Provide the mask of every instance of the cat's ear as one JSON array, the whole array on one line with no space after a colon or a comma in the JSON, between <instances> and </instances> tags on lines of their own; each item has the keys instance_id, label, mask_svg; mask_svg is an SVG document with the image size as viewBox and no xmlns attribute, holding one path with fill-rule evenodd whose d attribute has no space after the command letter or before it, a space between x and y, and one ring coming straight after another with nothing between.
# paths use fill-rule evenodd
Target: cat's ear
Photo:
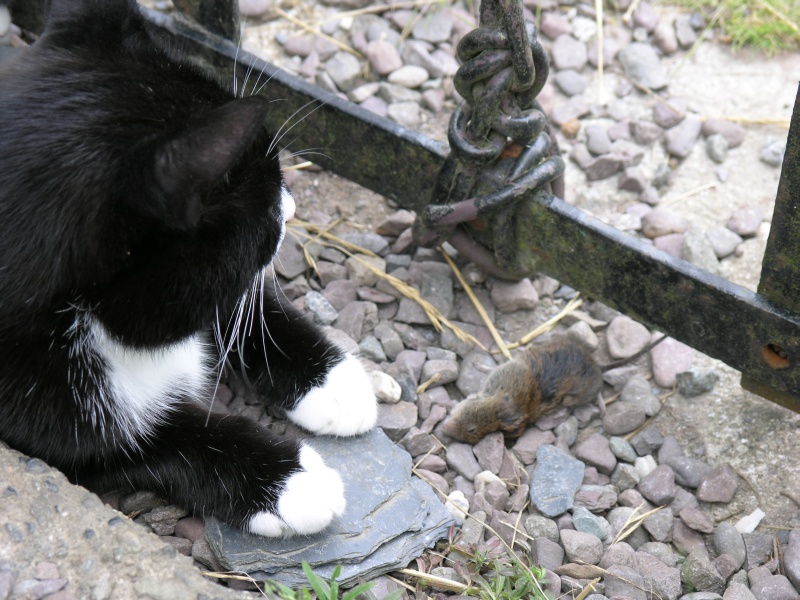
<instances>
[{"instance_id":1,"label":"cat's ear","mask_svg":"<svg viewBox=\"0 0 800 600\"><path fill-rule=\"evenodd\" d=\"M254 96L244 99L233 100L207 113L195 122L191 123L176 137L164 143L155 153L154 172L155 181L172 202L183 202L189 204L180 207L172 206L169 212L175 215L184 215L188 221L193 220L192 215L199 216L200 207L191 205L198 202L203 190L217 183L237 162L259 134L270 105L266 99ZM193 224L188 222L184 226Z\"/></svg>"}]
</instances>

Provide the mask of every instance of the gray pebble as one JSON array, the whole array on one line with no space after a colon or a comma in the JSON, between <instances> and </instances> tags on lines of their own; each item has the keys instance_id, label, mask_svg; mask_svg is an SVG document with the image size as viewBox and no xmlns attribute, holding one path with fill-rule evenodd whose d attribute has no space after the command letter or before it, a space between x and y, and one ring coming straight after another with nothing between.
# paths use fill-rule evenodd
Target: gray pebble
<instances>
[{"instance_id":1,"label":"gray pebble","mask_svg":"<svg viewBox=\"0 0 800 600\"><path fill-rule=\"evenodd\" d=\"M719 273L719 261L708 239L698 226L693 226L689 227L685 234L682 250L682 255L684 259L701 268L713 274Z\"/></svg>"},{"instance_id":2,"label":"gray pebble","mask_svg":"<svg viewBox=\"0 0 800 600\"><path fill-rule=\"evenodd\" d=\"M645 120L637 120L630 123L630 128L633 139L636 143L645 146L650 146L663 135L663 129L657 124L651 121Z\"/></svg>"},{"instance_id":3,"label":"gray pebble","mask_svg":"<svg viewBox=\"0 0 800 600\"><path fill-rule=\"evenodd\" d=\"M631 463L636 459L637 454L631 443L622 437L612 436L609 440L609 447L616 457L620 460Z\"/></svg>"},{"instance_id":4,"label":"gray pebble","mask_svg":"<svg viewBox=\"0 0 800 600\"><path fill-rule=\"evenodd\" d=\"M612 485L582 485L575 496L575 506L581 506L586 508L592 512L602 512L610 509L617 503L618 499L617 489Z\"/></svg>"},{"instance_id":5,"label":"gray pebble","mask_svg":"<svg viewBox=\"0 0 800 600\"><path fill-rule=\"evenodd\" d=\"M541 538L545 538L555 543L559 542L559 531L556 522L544 516L534 514L529 516L524 519L524 527L527 533L534 539Z\"/></svg>"},{"instance_id":6,"label":"gray pebble","mask_svg":"<svg viewBox=\"0 0 800 600\"><path fill-rule=\"evenodd\" d=\"M483 470L477 461L473 453L471 445L460 443L451 443L447 448L445 459L450 467L465 478L471 481Z\"/></svg>"},{"instance_id":7,"label":"gray pebble","mask_svg":"<svg viewBox=\"0 0 800 600\"><path fill-rule=\"evenodd\" d=\"M667 150L670 154L679 158L684 158L689 155L700 134L702 125L701 121L695 117L687 117L681 123L670 129L665 134L666 146Z\"/></svg>"},{"instance_id":8,"label":"gray pebble","mask_svg":"<svg viewBox=\"0 0 800 600\"><path fill-rule=\"evenodd\" d=\"M356 87L357 81L360 75L361 69L361 65L358 59L350 53L344 52L338 52L325 62L325 71L331 78L339 89L346 92Z\"/></svg>"},{"instance_id":9,"label":"gray pebble","mask_svg":"<svg viewBox=\"0 0 800 600\"><path fill-rule=\"evenodd\" d=\"M617 463L616 458L610 449L608 439L598 433L593 433L576 447L573 452L574 456L585 464L596 467L599 472L611 475Z\"/></svg>"},{"instance_id":10,"label":"gray pebble","mask_svg":"<svg viewBox=\"0 0 800 600\"><path fill-rule=\"evenodd\" d=\"M506 313L516 312L522 310L532 310L539 304L539 297L537 292L529 278L524 278L517 282L496 281L492 287L491 294L492 303L497 310Z\"/></svg>"},{"instance_id":11,"label":"gray pebble","mask_svg":"<svg viewBox=\"0 0 800 600\"><path fill-rule=\"evenodd\" d=\"M678 515L683 522L690 528L703 533L712 533L714 530L714 521L704 513L697 507L685 507Z\"/></svg>"},{"instance_id":12,"label":"gray pebble","mask_svg":"<svg viewBox=\"0 0 800 600\"><path fill-rule=\"evenodd\" d=\"M586 64L588 59L586 45L568 34L562 34L556 38L551 47L551 52L553 64L556 70L572 69L579 72Z\"/></svg>"},{"instance_id":13,"label":"gray pebble","mask_svg":"<svg viewBox=\"0 0 800 600\"><path fill-rule=\"evenodd\" d=\"M420 105L416 102L397 102L389 105L387 109L387 117L405 127L412 129L417 128L421 122L420 111Z\"/></svg>"},{"instance_id":14,"label":"gray pebble","mask_svg":"<svg viewBox=\"0 0 800 600\"><path fill-rule=\"evenodd\" d=\"M710 118L703 122L702 131L704 136L709 137L716 135L720 135L724 137L728 143L729 148L734 148L740 146L744 139L745 131L741 125L724 119Z\"/></svg>"},{"instance_id":15,"label":"gray pebble","mask_svg":"<svg viewBox=\"0 0 800 600\"><path fill-rule=\"evenodd\" d=\"M739 479L733 469L727 465L723 465L712 469L703 479L697 489L697 498L704 502L728 503L732 500L739 483Z\"/></svg>"},{"instance_id":16,"label":"gray pebble","mask_svg":"<svg viewBox=\"0 0 800 600\"><path fill-rule=\"evenodd\" d=\"M644 456L653 453L660 448L663 443L664 439L660 432L655 426L651 425L635 435L631 440L630 444L639 456ZM648 390L649 392L649 383Z\"/></svg>"},{"instance_id":17,"label":"gray pebble","mask_svg":"<svg viewBox=\"0 0 800 600\"><path fill-rule=\"evenodd\" d=\"M626 316L618 316L611 321L607 329L607 340L609 353L615 359L625 359L631 357L645 347L650 341L650 331L643 325Z\"/></svg>"},{"instance_id":18,"label":"gray pebble","mask_svg":"<svg viewBox=\"0 0 800 600\"><path fill-rule=\"evenodd\" d=\"M745 553L746 557L744 567L748 572L757 567L767 562L773 550L774 539L773 535L755 532L750 533L743 533L742 537L745 547Z\"/></svg>"},{"instance_id":19,"label":"gray pebble","mask_svg":"<svg viewBox=\"0 0 800 600\"><path fill-rule=\"evenodd\" d=\"M709 157L714 161L720 164L724 162L727 157L729 148L729 144L726 138L720 134L714 134L706 137L706 150Z\"/></svg>"},{"instance_id":20,"label":"gray pebble","mask_svg":"<svg viewBox=\"0 0 800 600\"><path fill-rule=\"evenodd\" d=\"M465 357L462 363L456 385L460 392L465 396L476 393L480 390L488 372L497 366L496 363L490 354L479 350L475 350Z\"/></svg>"},{"instance_id":21,"label":"gray pebble","mask_svg":"<svg viewBox=\"0 0 800 600\"><path fill-rule=\"evenodd\" d=\"M632 561L632 565L645 581L645 587L652 596L663 600L676 600L680 595L682 590L680 570L666 565L653 555L643 552L636 552Z\"/></svg>"},{"instance_id":22,"label":"gray pebble","mask_svg":"<svg viewBox=\"0 0 800 600\"><path fill-rule=\"evenodd\" d=\"M780 167L783 163L783 159L786 148L785 142L778 140L768 138L761 150L760 157L761 161L773 167Z\"/></svg>"},{"instance_id":23,"label":"gray pebble","mask_svg":"<svg viewBox=\"0 0 800 600\"><path fill-rule=\"evenodd\" d=\"M672 468L675 474L675 479L678 484L691 488L696 488L711 471L712 467L703 461L698 459L686 456L672 457L663 462Z\"/></svg>"},{"instance_id":24,"label":"gray pebble","mask_svg":"<svg viewBox=\"0 0 800 600\"><path fill-rule=\"evenodd\" d=\"M334 307L323 294L315 291L310 291L305 294L305 303L306 309L310 311L318 322L324 325L330 325L338 318L339 314Z\"/></svg>"},{"instance_id":25,"label":"gray pebble","mask_svg":"<svg viewBox=\"0 0 800 600\"><path fill-rule=\"evenodd\" d=\"M554 40L564 34L571 34L573 29L569 19L566 15L562 14L557 11L546 11L542 13L540 29L542 34L552 40Z\"/></svg>"},{"instance_id":26,"label":"gray pebble","mask_svg":"<svg viewBox=\"0 0 800 600\"><path fill-rule=\"evenodd\" d=\"M568 447L573 445L577 439L578 429L578 420L573 416L571 416L555 427L554 431L558 439L562 441Z\"/></svg>"},{"instance_id":27,"label":"gray pebble","mask_svg":"<svg viewBox=\"0 0 800 600\"><path fill-rule=\"evenodd\" d=\"M430 12L414 26L412 30L412 35L414 39L425 41L432 43L438 43L448 41L453 29L453 19L448 12L441 10Z\"/></svg>"},{"instance_id":28,"label":"gray pebble","mask_svg":"<svg viewBox=\"0 0 800 600\"><path fill-rule=\"evenodd\" d=\"M666 542L671 541L674 519L673 513L669 507L663 507L662 509L650 515L643 520L643 528L650 534L654 541L661 542Z\"/></svg>"},{"instance_id":29,"label":"gray pebble","mask_svg":"<svg viewBox=\"0 0 800 600\"><path fill-rule=\"evenodd\" d=\"M655 45L666 55L670 55L677 51L678 47L677 37L674 26L672 23L661 21L656 27L653 34Z\"/></svg>"},{"instance_id":30,"label":"gray pebble","mask_svg":"<svg viewBox=\"0 0 800 600\"><path fill-rule=\"evenodd\" d=\"M687 14L681 14L676 17L674 25L677 41L681 48L686 49L690 48L697 40L697 34L691 24L691 16Z\"/></svg>"},{"instance_id":31,"label":"gray pebble","mask_svg":"<svg viewBox=\"0 0 800 600\"><path fill-rule=\"evenodd\" d=\"M536 464L531 476L531 487L530 494L533 505L543 514L551 517L559 515L570 509L573 505L575 494L580 487L584 471L583 463L568 455L554 446L548 445L543 445L538 448L536 456Z\"/></svg>"},{"instance_id":32,"label":"gray pebble","mask_svg":"<svg viewBox=\"0 0 800 600\"><path fill-rule=\"evenodd\" d=\"M402 400L394 404L388 404L380 403L378 406L378 426L384 429L387 436L394 441L399 441L410 429L416 425L418 414L418 410L415 403Z\"/></svg>"},{"instance_id":33,"label":"gray pebble","mask_svg":"<svg viewBox=\"0 0 800 600\"><path fill-rule=\"evenodd\" d=\"M675 126L684 120L687 104L685 100L679 98L670 100L669 105L665 102L660 102L654 105L653 110L653 119L656 124L665 129L669 129Z\"/></svg>"},{"instance_id":34,"label":"gray pebble","mask_svg":"<svg viewBox=\"0 0 800 600\"><path fill-rule=\"evenodd\" d=\"M634 42L622 49L617 56L624 68L626 75L641 85L654 90L658 90L667 86L668 80L666 73L655 50L649 44Z\"/></svg>"},{"instance_id":35,"label":"gray pebble","mask_svg":"<svg viewBox=\"0 0 800 600\"><path fill-rule=\"evenodd\" d=\"M410 88L417 88L430 78L427 70L422 67L414 65L405 65L393 71L388 77L388 82Z\"/></svg>"},{"instance_id":36,"label":"gray pebble","mask_svg":"<svg viewBox=\"0 0 800 600\"><path fill-rule=\"evenodd\" d=\"M553 570L558 568L563 564L564 554L563 548L549 539L543 537L535 539L531 542L531 561L535 564L541 565L542 567Z\"/></svg>"},{"instance_id":37,"label":"gray pebble","mask_svg":"<svg viewBox=\"0 0 800 600\"><path fill-rule=\"evenodd\" d=\"M741 583L735 582L731 582L723 595L723 600L756 600L756 598L747 586Z\"/></svg>"},{"instance_id":38,"label":"gray pebble","mask_svg":"<svg viewBox=\"0 0 800 600\"><path fill-rule=\"evenodd\" d=\"M605 594L610 598L617 596L624 597L631 600L647 600L645 589L644 581L640 574L628 566L620 565L615 565L608 568L604 578L605 590Z\"/></svg>"},{"instance_id":39,"label":"gray pebble","mask_svg":"<svg viewBox=\"0 0 800 600\"><path fill-rule=\"evenodd\" d=\"M383 81L380 85L378 93L381 98L390 104L403 102L420 103L422 96L419 91L409 89L405 87Z\"/></svg>"},{"instance_id":40,"label":"gray pebble","mask_svg":"<svg viewBox=\"0 0 800 600\"><path fill-rule=\"evenodd\" d=\"M751 585L751 591L758 600L795 600L800 599L800 595L794 588L789 580L783 575L772 575Z\"/></svg>"},{"instance_id":41,"label":"gray pebble","mask_svg":"<svg viewBox=\"0 0 800 600\"><path fill-rule=\"evenodd\" d=\"M654 238L673 233L684 233L688 227L688 223L686 220L665 208L656 207L642 217L642 231L644 235L650 238Z\"/></svg>"},{"instance_id":42,"label":"gray pebble","mask_svg":"<svg viewBox=\"0 0 800 600\"><path fill-rule=\"evenodd\" d=\"M724 590L725 582L712 563L709 559L707 555L701 552L692 552L685 560L681 570L681 575L683 583L698 591L705 592L721 593Z\"/></svg>"},{"instance_id":43,"label":"gray pebble","mask_svg":"<svg viewBox=\"0 0 800 600\"><path fill-rule=\"evenodd\" d=\"M621 435L633 431L642 425L647 418L643 408L636 404L620 402L618 401L607 408L606 414L603 418L603 426L606 432L611 435Z\"/></svg>"},{"instance_id":44,"label":"gray pebble","mask_svg":"<svg viewBox=\"0 0 800 600\"><path fill-rule=\"evenodd\" d=\"M595 515L584 507L578 507L574 509L572 516L573 525L577 531L583 532L589 534L601 540L605 540L608 536L610 528L608 521L603 517ZM569 558L569 552L567 554Z\"/></svg>"},{"instance_id":45,"label":"gray pebble","mask_svg":"<svg viewBox=\"0 0 800 600\"><path fill-rule=\"evenodd\" d=\"M421 382L425 382L437 375L439 378L431 385L438 386L453 382L458 378L459 368L458 363L453 360L428 360L424 366L422 372Z\"/></svg>"},{"instance_id":46,"label":"gray pebble","mask_svg":"<svg viewBox=\"0 0 800 600\"><path fill-rule=\"evenodd\" d=\"M750 205L744 205L736 209L727 224L728 229L743 237L751 237L757 234L759 228L763 218L763 211L760 206Z\"/></svg>"},{"instance_id":47,"label":"gray pebble","mask_svg":"<svg viewBox=\"0 0 800 600\"><path fill-rule=\"evenodd\" d=\"M564 69L555 73L553 80L557 87L567 96L574 96L582 93L586 90L588 83L585 77L573 69Z\"/></svg>"},{"instance_id":48,"label":"gray pebble","mask_svg":"<svg viewBox=\"0 0 800 600\"><path fill-rule=\"evenodd\" d=\"M608 135L606 127L599 125L587 125L585 131L587 137L586 146L590 153L596 156L609 153L611 148L611 141Z\"/></svg>"},{"instance_id":49,"label":"gray pebble","mask_svg":"<svg viewBox=\"0 0 800 600\"><path fill-rule=\"evenodd\" d=\"M638 489L646 499L657 505L669 504L675 496L675 475L672 469L666 465L659 465L654 471L642 478L638 485Z\"/></svg>"},{"instance_id":50,"label":"gray pebble","mask_svg":"<svg viewBox=\"0 0 800 600\"><path fill-rule=\"evenodd\" d=\"M648 179L641 167L637 166L632 166L625 168L618 178L618 189L629 191L639 194L645 191L648 185Z\"/></svg>"},{"instance_id":51,"label":"gray pebble","mask_svg":"<svg viewBox=\"0 0 800 600\"><path fill-rule=\"evenodd\" d=\"M729 228L718 226L707 230L705 234L709 242L717 257L720 259L730 256L743 241L743 238Z\"/></svg>"},{"instance_id":52,"label":"gray pebble","mask_svg":"<svg viewBox=\"0 0 800 600\"><path fill-rule=\"evenodd\" d=\"M569 562L595 565L599 562L603 555L603 543L597 536L577 530L564 529L560 531L561 543L565 551L566 557Z\"/></svg>"}]
</instances>

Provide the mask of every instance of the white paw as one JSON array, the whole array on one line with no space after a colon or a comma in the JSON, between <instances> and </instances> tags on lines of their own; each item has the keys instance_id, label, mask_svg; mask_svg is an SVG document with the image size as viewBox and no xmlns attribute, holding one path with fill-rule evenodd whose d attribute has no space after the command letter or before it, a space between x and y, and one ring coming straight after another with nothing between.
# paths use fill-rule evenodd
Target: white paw
<instances>
[{"instance_id":1,"label":"white paw","mask_svg":"<svg viewBox=\"0 0 800 600\"><path fill-rule=\"evenodd\" d=\"M351 355L347 355L345 359L331 370L322 386L312 388L293 410L286 414L294 422L306 429L315 433L342 436L350 436L365 432L373 427L377 420L377 404L371 383L359 361Z\"/></svg>"},{"instance_id":2,"label":"white paw","mask_svg":"<svg viewBox=\"0 0 800 600\"><path fill-rule=\"evenodd\" d=\"M302 471L294 474L288 478L277 502L277 514L265 511L257 513L251 518L248 526L249 532L268 537L285 537L293 535L310 535L325 529L335 517L340 516L344 513L346 504L343 485L338 473L325 465L319 454L310 447L302 445L299 456Z\"/></svg>"}]
</instances>

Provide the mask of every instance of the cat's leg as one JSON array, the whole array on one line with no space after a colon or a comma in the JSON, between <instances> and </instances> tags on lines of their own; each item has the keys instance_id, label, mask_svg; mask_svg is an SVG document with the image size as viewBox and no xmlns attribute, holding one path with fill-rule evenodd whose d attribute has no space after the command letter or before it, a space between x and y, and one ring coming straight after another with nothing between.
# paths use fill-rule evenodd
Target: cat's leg
<instances>
[{"instance_id":1,"label":"cat's leg","mask_svg":"<svg viewBox=\"0 0 800 600\"><path fill-rule=\"evenodd\" d=\"M375 425L377 418L377 404L371 383L361 363L356 357L344 352L326 338L320 329L285 300L281 301L271 286L264 286L253 297L259 308L253 311L261 316L260 323L245 322L238 330L238 337L233 343L239 354L240 365L246 375L270 401L282 407L290 420L313 433L347 436L363 433Z\"/></svg>"},{"instance_id":2,"label":"cat's leg","mask_svg":"<svg viewBox=\"0 0 800 600\"><path fill-rule=\"evenodd\" d=\"M191 404L181 404L143 440L134 445L128 444L123 448L109 449L103 458L82 467L74 475L77 482L99 493L116 489L147 489L161 494L199 516L213 515L230 524L259 535L272 537L315 534L328 526L334 518L344 513L345 501L342 482L337 472L326 466L317 452L303 443L277 437L256 423L243 417L209 414L201 407Z\"/></svg>"}]
</instances>

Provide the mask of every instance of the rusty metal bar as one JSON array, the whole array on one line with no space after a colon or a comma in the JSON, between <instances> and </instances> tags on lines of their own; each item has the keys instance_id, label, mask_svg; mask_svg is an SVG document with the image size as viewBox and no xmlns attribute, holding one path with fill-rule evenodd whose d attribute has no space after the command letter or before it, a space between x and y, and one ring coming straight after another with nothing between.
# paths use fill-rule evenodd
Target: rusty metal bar
<instances>
[{"instance_id":1,"label":"rusty metal bar","mask_svg":"<svg viewBox=\"0 0 800 600\"><path fill-rule=\"evenodd\" d=\"M762 272L757 292L772 301L796 312L800 312L800 89L799 85L794 107L773 214L771 229L762 264ZM742 374L742 386L747 389L785 406L795 409L792 399L758 381L748 374ZM792 360L797 361L795 356L790 357L779 338L768 340L763 349L764 359L778 369L786 369Z\"/></svg>"}]
</instances>

